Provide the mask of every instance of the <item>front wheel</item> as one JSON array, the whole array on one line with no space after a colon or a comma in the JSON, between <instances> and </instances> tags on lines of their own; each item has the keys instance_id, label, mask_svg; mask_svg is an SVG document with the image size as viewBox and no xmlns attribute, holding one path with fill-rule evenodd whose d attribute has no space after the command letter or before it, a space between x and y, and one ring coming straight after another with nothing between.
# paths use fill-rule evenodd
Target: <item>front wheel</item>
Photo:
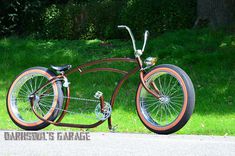
<instances>
[{"instance_id":1,"label":"front wheel","mask_svg":"<svg viewBox=\"0 0 235 156\"><path fill-rule=\"evenodd\" d=\"M144 76L144 80L147 86L152 90L157 92L158 91L161 97L158 99L147 91L140 82L136 96L136 100L137 112L141 120L146 127L150 130L155 133L162 134L169 134L177 131L183 127L187 122L192 114L194 108L195 100L195 93L193 85L188 75L180 68L176 66L168 64L164 64L156 67L149 72ZM154 83L155 89L153 86Z\"/></svg>"}]
</instances>

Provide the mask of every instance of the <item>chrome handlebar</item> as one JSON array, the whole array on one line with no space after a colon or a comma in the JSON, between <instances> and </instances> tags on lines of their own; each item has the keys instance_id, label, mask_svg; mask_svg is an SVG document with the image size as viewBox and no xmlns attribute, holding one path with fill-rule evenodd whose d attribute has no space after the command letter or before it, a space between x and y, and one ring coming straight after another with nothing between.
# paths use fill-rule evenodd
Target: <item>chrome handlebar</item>
<instances>
[{"instance_id":1,"label":"chrome handlebar","mask_svg":"<svg viewBox=\"0 0 235 156\"><path fill-rule=\"evenodd\" d=\"M131 30L128 26L124 25L118 25L118 28L125 29L128 31L132 41L133 47L135 54L135 55L139 56L142 55L143 51L144 52L146 44L149 34L148 30L145 31L144 36L144 41L143 45L142 50L136 49L135 39Z\"/></svg>"},{"instance_id":2,"label":"chrome handlebar","mask_svg":"<svg viewBox=\"0 0 235 156\"><path fill-rule=\"evenodd\" d=\"M146 44L149 34L149 31L147 30L145 30L144 37L144 43L142 49L142 53L144 51Z\"/></svg>"},{"instance_id":3,"label":"chrome handlebar","mask_svg":"<svg viewBox=\"0 0 235 156\"><path fill-rule=\"evenodd\" d=\"M132 41L134 51L136 51L136 48L135 39L130 28L127 26L123 25L119 25L118 28L122 29L126 29L128 31Z\"/></svg>"}]
</instances>

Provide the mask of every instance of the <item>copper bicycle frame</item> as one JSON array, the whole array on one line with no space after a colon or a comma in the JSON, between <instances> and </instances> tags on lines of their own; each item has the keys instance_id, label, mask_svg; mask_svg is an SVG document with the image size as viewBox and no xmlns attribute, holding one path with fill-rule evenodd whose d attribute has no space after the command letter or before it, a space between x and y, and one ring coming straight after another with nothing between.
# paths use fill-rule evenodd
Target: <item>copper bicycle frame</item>
<instances>
[{"instance_id":1,"label":"copper bicycle frame","mask_svg":"<svg viewBox=\"0 0 235 156\"><path fill-rule=\"evenodd\" d=\"M123 84L130 76L134 74L138 71L140 71L140 81L145 89L157 98L159 98L159 91L154 84L152 84L155 92L154 92L147 87L145 83L143 78L144 76L144 71L140 69L142 69L142 62L141 60L138 56L136 59L126 58L111 58L94 61L89 62L81 65L71 70L64 74L55 76L45 84L36 90L33 94L37 93L36 92L44 87L50 83L54 81L60 80L60 82L63 76L67 77L69 75L75 72L79 72L80 74L84 74L93 72L104 71L108 71L122 74L124 75L120 80L113 92L110 102L112 109L114 106L115 100L120 89ZM68 127L81 128L93 128L98 126L104 122L106 120L101 120L93 124L86 125L82 124L62 123L61 122L66 114L66 112L68 109L70 101L70 90L68 86L66 92L68 98L66 100L64 108L62 112L56 121L53 121L47 120L39 116L36 112L33 106L33 99L32 97L30 101L32 109L35 115L41 120L47 122L56 126ZM100 64L106 62L122 62L135 63L139 65L135 67L135 68L129 71L125 71L113 68L97 68L87 69L87 70L84 68L90 67L94 65ZM110 129L112 128L111 117L111 115L108 119L108 128ZM101 103L103 100L103 96L101 100Z\"/></svg>"}]
</instances>

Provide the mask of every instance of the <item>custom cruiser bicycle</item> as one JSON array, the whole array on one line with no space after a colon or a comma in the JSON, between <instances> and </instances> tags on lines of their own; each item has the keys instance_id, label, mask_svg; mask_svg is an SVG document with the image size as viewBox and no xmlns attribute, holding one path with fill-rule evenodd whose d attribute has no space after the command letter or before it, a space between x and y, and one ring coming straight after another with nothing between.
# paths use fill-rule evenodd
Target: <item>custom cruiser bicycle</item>
<instances>
[{"instance_id":1,"label":"custom cruiser bicycle","mask_svg":"<svg viewBox=\"0 0 235 156\"><path fill-rule=\"evenodd\" d=\"M138 73L140 82L137 84L136 101L136 107L138 115L144 126L154 133L163 134L169 134L177 131L183 127L187 122L192 114L195 102L195 94L193 85L188 75L180 68L174 65L166 64L155 66L157 59L153 57L149 57L144 61L141 60L141 56L144 52L149 32L146 30L144 34L144 41L142 49L136 49L135 39L129 27L121 25L117 28L123 28L128 31L132 41L135 59L127 58L110 58L89 62L78 66L78 67L71 69L71 65L57 66L51 66L51 70L43 67L36 67L30 68L24 71L14 80L9 89L6 101L8 112L13 122L22 129L29 130L39 130L46 127L51 124L58 126L81 128L93 128L98 126L108 119L108 127L111 131L113 128L111 118L112 110L114 106L115 100L120 89L124 82L133 74ZM70 89L71 84L67 77L75 72L81 75L99 71L105 71L118 73L123 75L113 92L110 101L105 101L103 93L99 91L95 93L94 98L90 99L82 97L72 97ZM82 113L89 109L81 106L77 110L85 109L84 111L74 112L68 110L71 100L81 101L86 105L91 105L89 103L94 103L94 107L91 108L93 117L95 122L87 124L75 124L62 121L66 114L78 113L85 115L89 115L89 113ZM108 62L122 62L135 64L135 68L129 71L124 71L119 69L102 67L97 68L93 66Z\"/></svg>"}]
</instances>

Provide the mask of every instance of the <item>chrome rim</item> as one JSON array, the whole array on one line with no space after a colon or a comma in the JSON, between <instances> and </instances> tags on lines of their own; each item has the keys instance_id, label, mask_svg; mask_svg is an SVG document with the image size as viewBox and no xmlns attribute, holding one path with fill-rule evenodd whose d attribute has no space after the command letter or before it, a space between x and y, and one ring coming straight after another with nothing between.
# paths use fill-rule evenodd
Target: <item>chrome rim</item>
<instances>
[{"instance_id":1,"label":"chrome rim","mask_svg":"<svg viewBox=\"0 0 235 156\"><path fill-rule=\"evenodd\" d=\"M38 73L29 73L21 78L15 83L14 87L9 95L10 97L10 105L12 112L17 119L24 123L29 124L35 123L39 121L39 120L32 110L31 107L30 100L30 96L39 88L46 83L49 79L49 78L42 74ZM34 106L36 113L42 117L44 117L48 115L48 113L52 111L52 105L56 102L55 89L54 85L50 82L48 85L38 91L35 95L34 102Z\"/></svg>"},{"instance_id":2,"label":"chrome rim","mask_svg":"<svg viewBox=\"0 0 235 156\"><path fill-rule=\"evenodd\" d=\"M184 102L184 94L183 92L182 85L180 82L175 76L170 73L163 71L165 72L159 72L152 75L148 78L146 82L147 86L153 90L153 89L154 88L150 87L150 83L154 82L160 92L160 98L158 99L148 92L142 87L140 94L140 107L142 114L143 114L145 119L153 125L156 126L161 127L169 125L175 121L178 117L181 112Z\"/></svg>"}]
</instances>

